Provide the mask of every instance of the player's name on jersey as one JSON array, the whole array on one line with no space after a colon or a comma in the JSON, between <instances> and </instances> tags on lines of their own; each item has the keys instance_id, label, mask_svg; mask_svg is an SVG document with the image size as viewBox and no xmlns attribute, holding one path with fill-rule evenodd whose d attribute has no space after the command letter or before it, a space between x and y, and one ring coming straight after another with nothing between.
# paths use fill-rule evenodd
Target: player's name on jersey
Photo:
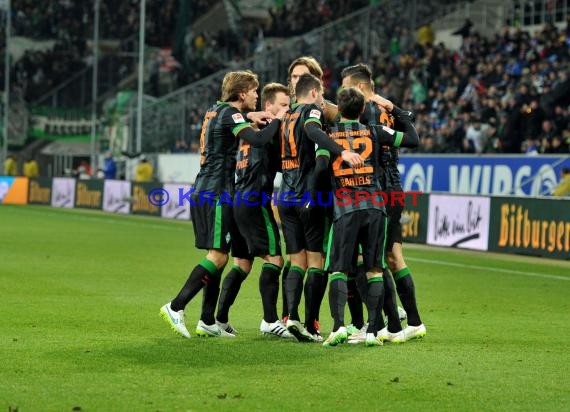
<instances>
[{"instance_id":1,"label":"player's name on jersey","mask_svg":"<svg viewBox=\"0 0 570 412\"><path fill-rule=\"evenodd\" d=\"M298 159L288 159L282 161L282 170L287 170L296 169L300 167L300 164Z\"/></svg>"},{"instance_id":2,"label":"player's name on jersey","mask_svg":"<svg viewBox=\"0 0 570 412\"><path fill-rule=\"evenodd\" d=\"M371 134L369 129L364 129L362 130L338 131L330 132L329 134L331 138L336 139L340 138L359 137L369 137Z\"/></svg>"},{"instance_id":3,"label":"player's name on jersey","mask_svg":"<svg viewBox=\"0 0 570 412\"><path fill-rule=\"evenodd\" d=\"M249 164L249 159L242 159L244 160L237 161L236 164L236 169L240 169L239 170L247 168Z\"/></svg>"},{"instance_id":4,"label":"player's name on jersey","mask_svg":"<svg viewBox=\"0 0 570 412\"><path fill-rule=\"evenodd\" d=\"M367 175L369 176L357 176L344 178L340 178L340 182L343 187L351 187L362 186L371 185L372 180L372 176Z\"/></svg>"}]
</instances>

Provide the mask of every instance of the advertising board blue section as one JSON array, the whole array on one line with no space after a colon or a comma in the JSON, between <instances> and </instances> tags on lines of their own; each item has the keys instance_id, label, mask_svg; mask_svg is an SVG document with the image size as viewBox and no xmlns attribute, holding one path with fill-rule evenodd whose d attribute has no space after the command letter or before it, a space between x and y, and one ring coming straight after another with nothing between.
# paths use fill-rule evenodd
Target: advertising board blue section
<instances>
[{"instance_id":1,"label":"advertising board blue section","mask_svg":"<svg viewBox=\"0 0 570 412\"><path fill-rule=\"evenodd\" d=\"M553 188L557 186L560 179L560 172L563 167L570 167L570 155L562 156L541 155L537 156L511 156L425 155L421 156L413 155L401 155L399 167L404 191L439 192L445 192L457 194L506 195L528 196L549 195Z\"/></svg>"}]
</instances>

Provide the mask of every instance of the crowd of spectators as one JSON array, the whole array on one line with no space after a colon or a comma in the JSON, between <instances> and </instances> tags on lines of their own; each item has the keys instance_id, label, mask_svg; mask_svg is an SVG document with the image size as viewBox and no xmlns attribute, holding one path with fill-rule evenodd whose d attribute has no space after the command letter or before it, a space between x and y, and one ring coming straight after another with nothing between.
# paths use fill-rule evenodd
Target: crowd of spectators
<instances>
[{"instance_id":1,"label":"crowd of spectators","mask_svg":"<svg viewBox=\"0 0 570 412\"><path fill-rule=\"evenodd\" d=\"M368 63L374 72L376 91L400 105L414 110L417 115L416 124L422 140L420 151L428 153L569 153L570 137L570 85L568 78L570 67L570 16L564 31L547 22L539 31L531 33L517 28L507 27L495 34L483 36L473 28L473 23L468 21L454 33L461 38L461 47L457 50L451 50L441 43L435 44L433 30L427 25L414 32L402 24L401 13L382 7L372 17L372 29L368 42L370 60L364 61L357 28L348 27L343 30L333 30L335 36L326 42L337 47L337 54L331 53L322 62L327 96L333 100L341 80L340 73L344 67L361 62Z\"/></svg>"},{"instance_id":2,"label":"crowd of spectators","mask_svg":"<svg viewBox=\"0 0 570 412\"><path fill-rule=\"evenodd\" d=\"M371 64L376 77L377 91L404 106L411 108L417 113L416 126L422 139L421 151L428 153L542 153L567 153L570 140L569 122L570 86L568 81L570 37L568 31L562 32L551 24L546 24L541 31L532 34L518 29L508 28L488 39L475 32L470 32L463 37L460 49L454 52L439 44L405 41L406 47L388 48L374 58ZM398 44L402 37L397 37Z\"/></svg>"},{"instance_id":3,"label":"crowd of spectators","mask_svg":"<svg viewBox=\"0 0 570 412\"><path fill-rule=\"evenodd\" d=\"M368 48L370 58L367 62L373 70L377 92L416 113L416 125L422 139L421 151L428 153L567 153L570 141L568 97L570 93L568 76L570 35L568 27L564 32L548 23L540 31L530 33L512 27L490 36L481 36L469 21L456 32L463 40L457 52L435 42L429 26L423 26L418 33L409 29L397 11L381 8L372 18L374 30L370 32ZM12 0L13 35L54 41L54 47L43 51L27 51L13 66L12 85L23 88L27 101L34 100L91 63L91 51L87 45L93 31L93 3L62 0L39 2L32 0ZM332 2L328 0L274 1L268 21L244 20L240 22L239 35L229 30L194 33L190 22L184 40L183 73L179 74L179 86L198 80L223 68L243 68L242 62L265 48L269 37L283 38L302 34L335 20L370 4L370 0ZM333 100L340 81L340 71L348 65L363 62L363 47L357 34L361 27L349 27L327 40L332 50L322 61L327 96ZM101 39L126 39L137 36L140 0L119 2L101 0ZM181 11L181 0L147 0L146 38L149 45L161 46L173 44L174 29ZM198 0L189 2L191 23L217 2ZM189 113L191 137L199 134L202 109L194 109ZM185 138L189 146L183 140L172 146L172 151L181 152L197 150L197 141ZM0 44L5 45L4 30L0 26ZM0 88L3 84L3 72L0 70Z\"/></svg>"},{"instance_id":4,"label":"crowd of spectators","mask_svg":"<svg viewBox=\"0 0 570 412\"><path fill-rule=\"evenodd\" d=\"M451 50L441 43L434 44L432 30L427 26L414 33L398 23L398 16L383 14L385 24L377 26L384 31L371 51L372 58L367 62L373 70L377 92L404 107L413 109L416 114L416 126L422 139L421 153L569 153L570 135L570 84L568 78L569 69L570 29L561 30L549 23L533 34L517 28L506 27L499 33L486 38L474 30L470 21L456 33L462 37L460 50ZM361 47L350 33L338 32L339 38L331 41L338 49L329 60L322 61L327 96L332 100L340 83L341 68L363 61ZM201 116L200 110L194 110L191 116L193 120L191 128L198 134Z\"/></svg>"}]
</instances>

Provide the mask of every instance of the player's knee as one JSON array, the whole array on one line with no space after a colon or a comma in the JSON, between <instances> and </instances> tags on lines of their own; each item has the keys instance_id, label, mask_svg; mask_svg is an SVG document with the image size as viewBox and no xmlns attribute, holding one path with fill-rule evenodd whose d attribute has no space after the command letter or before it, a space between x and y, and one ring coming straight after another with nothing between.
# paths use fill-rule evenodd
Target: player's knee
<instances>
[{"instance_id":1,"label":"player's knee","mask_svg":"<svg viewBox=\"0 0 570 412\"><path fill-rule=\"evenodd\" d=\"M401 251L394 249L393 253L389 253L387 257L387 262L391 272L393 273L402 269L407 266L406 265L406 264L403 257L401 253Z\"/></svg>"},{"instance_id":2,"label":"player's knee","mask_svg":"<svg viewBox=\"0 0 570 412\"><path fill-rule=\"evenodd\" d=\"M280 267L278 268L282 268L284 264L284 261L282 257L280 256L266 256L264 259L266 262L274 265Z\"/></svg>"},{"instance_id":3,"label":"player's knee","mask_svg":"<svg viewBox=\"0 0 570 412\"><path fill-rule=\"evenodd\" d=\"M395 266L396 266L397 260L393 253L389 252L386 257L386 260L389 267L391 271L393 271Z\"/></svg>"},{"instance_id":4,"label":"player's knee","mask_svg":"<svg viewBox=\"0 0 570 412\"><path fill-rule=\"evenodd\" d=\"M371 270L366 272L366 276L368 280L375 278L382 278L383 276L382 270L379 268L372 268Z\"/></svg>"},{"instance_id":5,"label":"player's knee","mask_svg":"<svg viewBox=\"0 0 570 412\"><path fill-rule=\"evenodd\" d=\"M244 273L248 274L251 272L252 264L253 262L249 260L240 258L236 258L235 257L234 262Z\"/></svg>"},{"instance_id":6,"label":"player's knee","mask_svg":"<svg viewBox=\"0 0 570 412\"><path fill-rule=\"evenodd\" d=\"M307 263L308 267L311 267L321 269L323 268L323 257L321 253L319 252L307 252Z\"/></svg>"},{"instance_id":7,"label":"player's knee","mask_svg":"<svg viewBox=\"0 0 570 412\"><path fill-rule=\"evenodd\" d=\"M307 269L307 259L305 250L300 251L302 252L298 252L290 255L291 266L296 266L301 268L302 269Z\"/></svg>"},{"instance_id":8,"label":"player's knee","mask_svg":"<svg viewBox=\"0 0 570 412\"><path fill-rule=\"evenodd\" d=\"M225 267L229 259L229 255L226 253L219 250L210 250L207 255L206 258L212 262L219 269Z\"/></svg>"}]
</instances>

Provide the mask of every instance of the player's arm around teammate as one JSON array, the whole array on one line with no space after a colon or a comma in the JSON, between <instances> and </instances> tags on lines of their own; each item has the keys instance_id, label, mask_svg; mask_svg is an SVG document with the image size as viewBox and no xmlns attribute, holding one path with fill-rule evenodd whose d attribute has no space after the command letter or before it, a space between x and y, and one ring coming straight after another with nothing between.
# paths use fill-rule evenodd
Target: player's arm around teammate
<instances>
[{"instance_id":1,"label":"player's arm around teammate","mask_svg":"<svg viewBox=\"0 0 570 412\"><path fill-rule=\"evenodd\" d=\"M204 296L201 313L196 332L199 336L236 336L222 328L215 322L214 314L220 288L220 279L232 248L234 256L251 260L247 250L238 250L244 247L240 242L231 242L236 237L234 220L231 205L227 203L227 198L232 196L235 188L235 158L240 138L255 146L261 146L269 141L280 128L280 120L274 120L263 130L256 132L245 119L242 112L255 109L258 95L257 90L259 83L256 75L249 71L228 72L222 81L222 99L208 110L203 121L200 140L201 166L192 195L191 214L197 248L208 250L205 258L194 267L185 283L175 298L161 308L160 312L162 316L175 332L185 337L191 337L185 325L184 309L200 290L204 289Z\"/></svg>"},{"instance_id":2,"label":"player's arm around teammate","mask_svg":"<svg viewBox=\"0 0 570 412\"><path fill-rule=\"evenodd\" d=\"M235 222L241 237L239 241L246 245L250 255L262 258L264 262L259 279L259 286L263 309L263 317L260 327L262 333L284 338L292 338L278 318L276 307L279 285L279 277L283 263L281 252L279 231L271 205L273 194L273 184L279 160L277 135L273 140L262 147L255 147L242 140L237 154L236 171L236 190L233 207ZM229 309L234 302L242 284L249 272L244 270L243 263L248 264L251 268L251 261L234 257L234 269L224 279L218 305L216 321L228 325ZM270 83L264 87L261 96L261 107L273 116L281 117L289 107L288 87L277 83Z\"/></svg>"}]
</instances>

